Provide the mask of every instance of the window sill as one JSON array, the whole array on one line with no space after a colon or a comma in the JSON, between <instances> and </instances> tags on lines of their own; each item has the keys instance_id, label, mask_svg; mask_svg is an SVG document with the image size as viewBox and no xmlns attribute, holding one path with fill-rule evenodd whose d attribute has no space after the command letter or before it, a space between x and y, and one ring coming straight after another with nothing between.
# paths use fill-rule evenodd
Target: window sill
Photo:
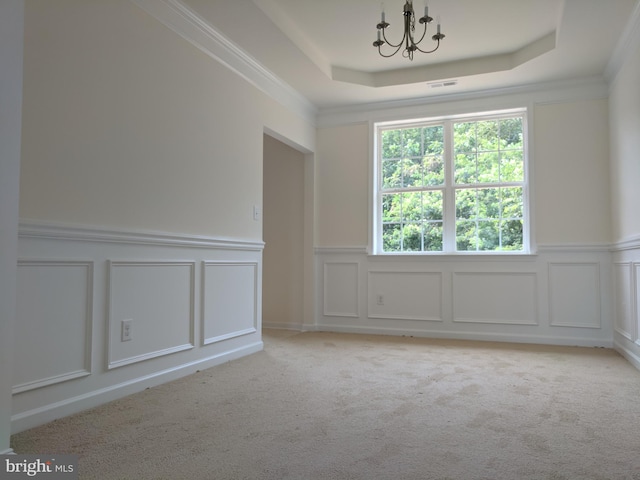
<instances>
[{"instance_id":1,"label":"window sill","mask_svg":"<svg viewBox=\"0 0 640 480\"><path fill-rule=\"evenodd\" d=\"M506 261L534 261L537 257L537 253L513 252L515 253L505 252L460 252L452 253L440 252L390 253L387 252L383 253L368 253L370 259L388 260L429 262L440 261L448 262L457 261L483 261L487 262Z\"/></svg>"}]
</instances>

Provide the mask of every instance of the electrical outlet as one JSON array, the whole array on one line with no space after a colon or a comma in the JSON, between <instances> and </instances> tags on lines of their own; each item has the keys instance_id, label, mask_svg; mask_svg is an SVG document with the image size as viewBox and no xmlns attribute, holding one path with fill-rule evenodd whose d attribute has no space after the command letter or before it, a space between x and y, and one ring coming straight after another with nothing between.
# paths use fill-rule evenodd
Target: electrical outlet
<instances>
[{"instance_id":1,"label":"electrical outlet","mask_svg":"<svg viewBox=\"0 0 640 480\"><path fill-rule=\"evenodd\" d=\"M384 296L381 294L377 294L376 297L376 301L377 305L384 305Z\"/></svg>"},{"instance_id":2,"label":"electrical outlet","mask_svg":"<svg viewBox=\"0 0 640 480\"><path fill-rule=\"evenodd\" d=\"M127 320L122 320L121 325L121 341L123 342L132 340L132 326L133 320L131 319L125 319Z\"/></svg>"},{"instance_id":3,"label":"electrical outlet","mask_svg":"<svg viewBox=\"0 0 640 480\"><path fill-rule=\"evenodd\" d=\"M254 205L253 210L253 218L255 221L259 221L261 218L261 210L259 206L258 205Z\"/></svg>"}]
</instances>

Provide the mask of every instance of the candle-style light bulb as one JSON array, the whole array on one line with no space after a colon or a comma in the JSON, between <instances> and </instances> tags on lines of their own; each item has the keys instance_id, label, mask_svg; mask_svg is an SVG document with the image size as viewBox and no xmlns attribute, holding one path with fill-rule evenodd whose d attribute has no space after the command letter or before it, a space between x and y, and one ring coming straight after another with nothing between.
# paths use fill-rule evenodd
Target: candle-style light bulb
<instances>
[{"instance_id":1,"label":"candle-style light bulb","mask_svg":"<svg viewBox=\"0 0 640 480\"><path fill-rule=\"evenodd\" d=\"M385 23L385 18L384 3L381 3L381 23Z\"/></svg>"}]
</instances>

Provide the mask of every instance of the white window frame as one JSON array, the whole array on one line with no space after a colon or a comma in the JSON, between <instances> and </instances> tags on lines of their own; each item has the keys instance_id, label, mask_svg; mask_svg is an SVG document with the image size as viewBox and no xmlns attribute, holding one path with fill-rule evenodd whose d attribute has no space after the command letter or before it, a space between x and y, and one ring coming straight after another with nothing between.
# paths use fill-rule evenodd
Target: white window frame
<instances>
[{"instance_id":1,"label":"white window frame","mask_svg":"<svg viewBox=\"0 0 640 480\"><path fill-rule=\"evenodd\" d=\"M369 250L370 254L396 256L431 256L454 255L477 256L512 256L533 254L532 245L530 166L530 134L529 127L531 114L527 107L513 109L421 118L372 122L373 152L373 165L371 178L372 186L371 244ZM509 118L522 115L523 123L524 178L522 183L523 193L523 249L519 251L457 251L455 237L455 199L453 141L453 123ZM382 193L381 138L380 131L389 127L408 128L418 124L422 126L444 124L444 165L445 175L443 215L443 251L419 251L385 252L382 245ZM501 186L505 184L478 184L479 187Z\"/></svg>"}]
</instances>

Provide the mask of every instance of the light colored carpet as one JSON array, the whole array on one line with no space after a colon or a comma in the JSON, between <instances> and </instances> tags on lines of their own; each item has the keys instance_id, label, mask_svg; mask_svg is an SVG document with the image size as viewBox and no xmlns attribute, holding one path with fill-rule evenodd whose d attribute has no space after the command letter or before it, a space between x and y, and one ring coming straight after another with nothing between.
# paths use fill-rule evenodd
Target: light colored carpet
<instances>
[{"instance_id":1,"label":"light colored carpet","mask_svg":"<svg viewBox=\"0 0 640 480\"><path fill-rule=\"evenodd\" d=\"M573 348L343 334L266 331L264 351L13 436L12 445L16 453L57 453L80 454L80 479L234 479L395 479L449 479L640 480L640 373L614 351L595 348Z\"/></svg>"}]
</instances>

